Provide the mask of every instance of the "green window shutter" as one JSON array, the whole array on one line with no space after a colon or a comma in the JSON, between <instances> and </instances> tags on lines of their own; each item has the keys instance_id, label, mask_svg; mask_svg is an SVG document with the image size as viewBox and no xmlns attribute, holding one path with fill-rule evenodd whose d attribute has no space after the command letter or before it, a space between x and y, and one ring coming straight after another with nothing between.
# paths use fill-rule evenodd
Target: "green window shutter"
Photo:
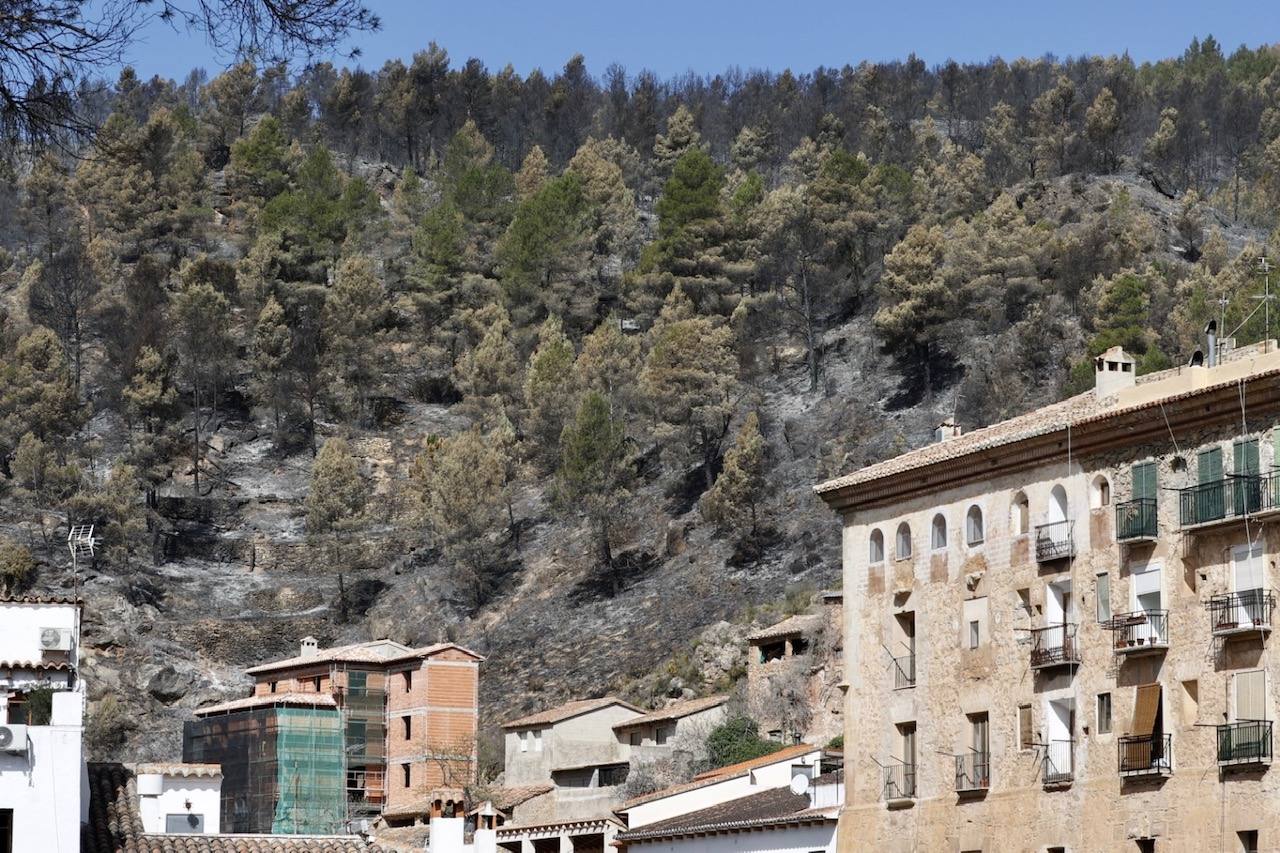
<instances>
[{"instance_id":1,"label":"green window shutter","mask_svg":"<svg viewBox=\"0 0 1280 853\"><path fill-rule=\"evenodd\" d=\"M1280 427L1273 428L1273 455L1272 466L1273 470L1280 470Z\"/></svg>"},{"instance_id":2,"label":"green window shutter","mask_svg":"<svg viewBox=\"0 0 1280 853\"><path fill-rule=\"evenodd\" d=\"M1155 499L1157 490L1157 469L1154 461L1135 464L1132 468L1132 499Z\"/></svg>"},{"instance_id":3,"label":"green window shutter","mask_svg":"<svg viewBox=\"0 0 1280 853\"><path fill-rule=\"evenodd\" d=\"M1259 455L1259 445L1257 439L1240 439L1233 443L1233 455L1234 473L1238 475L1255 475L1260 472Z\"/></svg>"},{"instance_id":4,"label":"green window shutter","mask_svg":"<svg viewBox=\"0 0 1280 853\"><path fill-rule=\"evenodd\" d=\"M1199 452L1197 461L1198 465L1198 481L1200 484L1223 480L1223 471L1222 448L1214 447Z\"/></svg>"}]
</instances>

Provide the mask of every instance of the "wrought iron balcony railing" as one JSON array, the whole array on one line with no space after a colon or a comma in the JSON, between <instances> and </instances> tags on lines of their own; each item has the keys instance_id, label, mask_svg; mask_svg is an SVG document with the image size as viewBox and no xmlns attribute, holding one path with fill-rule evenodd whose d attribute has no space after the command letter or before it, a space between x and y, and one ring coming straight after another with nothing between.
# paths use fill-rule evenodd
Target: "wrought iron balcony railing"
<instances>
[{"instance_id":1,"label":"wrought iron balcony railing","mask_svg":"<svg viewBox=\"0 0 1280 853\"><path fill-rule=\"evenodd\" d=\"M1046 745L1043 763L1043 780L1045 785L1060 785L1070 783L1074 778L1074 739L1052 740Z\"/></svg>"},{"instance_id":2,"label":"wrought iron balcony railing","mask_svg":"<svg viewBox=\"0 0 1280 853\"><path fill-rule=\"evenodd\" d=\"M1032 629L1032 643L1030 664L1033 669L1080 663L1080 654L1076 639L1077 625L1073 623L1065 623Z\"/></svg>"},{"instance_id":3,"label":"wrought iron balcony railing","mask_svg":"<svg viewBox=\"0 0 1280 853\"><path fill-rule=\"evenodd\" d=\"M895 689L911 688L915 686L916 678L915 655L910 654L893 658L893 664L895 676Z\"/></svg>"},{"instance_id":4,"label":"wrought iron balcony railing","mask_svg":"<svg viewBox=\"0 0 1280 853\"><path fill-rule=\"evenodd\" d=\"M1172 747L1170 734L1120 736L1118 740L1119 771L1122 776L1167 775L1172 773Z\"/></svg>"},{"instance_id":5,"label":"wrought iron balcony railing","mask_svg":"<svg viewBox=\"0 0 1280 853\"><path fill-rule=\"evenodd\" d=\"M1217 726L1217 760L1219 765L1226 766L1269 764L1272 757L1272 720L1241 720Z\"/></svg>"},{"instance_id":6,"label":"wrought iron balcony railing","mask_svg":"<svg viewBox=\"0 0 1280 853\"><path fill-rule=\"evenodd\" d=\"M986 790L990 788L991 761L989 752L982 752L972 751L967 754L955 756L956 765L955 774L955 788L957 792L969 792Z\"/></svg>"},{"instance_id":7,"label":"wrought iron balcony railing","mask_svg":"<svg viewBox=\"0 0 1280 853\"><path fill-rule=\"evenodd\" d=\"M1035 528L1035 552L1037 562L1050 562L1074 556L1073 528L1073 521L1065 520L1039 525Z\"/></svg>"},{"instance_id":8,"label":"wrought iron balcony railing","mask_svg":"<svg viewBox=\"0 0 1280 853\"><path fill-rule=\"evenodd\" d=\"M1136 654L1167 649L1169 642L1168 626L1169 610L1158 610L1145 610L1115 615L1108 624L1113 632L1113 649L1116 654Z\"/></svg>"},{"instance_id":9,"label":"wrought iron balcony railing","mask_svg":"<svg viewBox=\"0 0 1280 853\"><path fill-rule=\"evenodd\" d=\"M1275 607L1275 593L1268 589L1253 589L1213 595L1207 603L1212 634L1219 636L1228 636L1233 634L1270 631Z\"/></svg>"},{"instance_id":10,"label":"wrought iron balcony railing","mask_svg":"<svg viewBox=\"0 0 1280 853\"><path fill-rule=\"evenodd\" d=\"M1180 523L1183 528L1191 528L1268 512L1280 510L1280 471L1267 474L1232 475L1223 479L1202 483L1179 490L1179 511Z\"/></svg>"},{"instance_id":11,"label":"wrought iron balcony railing","mask_svg":"<svg viewBox=\"0 0 1280 853\"><path fill-rule=\"evenodd\" d=\"M1116 504L1116 540L1120 542L1133 542L1153 540L1158 536L1157 503L1155 499L1141 498Z\"/></svg>"},{"instance_id":12,"label":"wrought iron balcony railing","mask_svg":"<svg viewBox=\"0 0 1280 853\"><path fill-rule=\"evenodd\" d=\"M884 767L884 777L883 796L885 801L912 799L916 797L916 768L914 764L900 763Z\"/></svg>"}]
</instances>

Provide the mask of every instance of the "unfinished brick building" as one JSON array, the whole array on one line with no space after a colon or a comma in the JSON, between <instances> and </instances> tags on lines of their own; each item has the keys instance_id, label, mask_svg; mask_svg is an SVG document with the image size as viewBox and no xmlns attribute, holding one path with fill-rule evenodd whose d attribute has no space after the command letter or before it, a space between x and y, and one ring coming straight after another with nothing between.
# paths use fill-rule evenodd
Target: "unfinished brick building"
<instances>
[{"instance_id":1,"label":"unfinished brick building","mask_svg":"<svg viewBox=\"0 0 1280 853\"><path fill-rule=\"evenodd\" d=\"M1003 853L1256 851L1280 849L1280 777L1271 765L1278 663L1272 654L1277 556L1280 549L1280 355L1272 341L1136 379L1133 360L1116 347L1097 358L1095 390L968 434L944 426L933 444L820 485L817 491L843 518L846 803L841 816L839 849Z\"/></svg>"}]
</instances>

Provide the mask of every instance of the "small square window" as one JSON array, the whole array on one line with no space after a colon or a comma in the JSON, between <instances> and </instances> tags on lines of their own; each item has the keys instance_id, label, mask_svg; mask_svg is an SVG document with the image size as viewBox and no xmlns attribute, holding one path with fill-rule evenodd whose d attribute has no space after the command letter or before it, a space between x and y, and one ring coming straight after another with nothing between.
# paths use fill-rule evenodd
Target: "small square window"
<instances>
[{"instance_id":1,"label":"small square window","mask_svg":"<svg viewBox=\"0 0 1280 853\"><path fill-rule=\"evenodd\" d=\"M1112 732L1112 698L1110 692L1105 692L1097 694L1097 717L1096 721L1097 733L1102 734L1107 734Z\"/></svg>"},{"instance_id":2,"label":"small square window","mask_svg":"<svg viewBox=\"0 0 1280 853\"><path fill-rule=\"evenodd\" d=\"M971 620L969 623L969 646L970 650L979 648L980 642L980 622L977 620Z\"/></svg>"}]
</instances>

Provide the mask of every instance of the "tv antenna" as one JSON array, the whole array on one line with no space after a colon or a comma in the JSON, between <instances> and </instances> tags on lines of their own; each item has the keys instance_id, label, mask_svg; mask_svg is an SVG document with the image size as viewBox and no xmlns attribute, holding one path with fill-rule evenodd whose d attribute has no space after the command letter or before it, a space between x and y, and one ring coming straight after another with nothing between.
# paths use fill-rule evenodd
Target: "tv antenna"
<instances>
[{"instance_id":1,"label":"tv antenna","mask_svg":"<svg viewBox=\"0 0 1280 853\"><path fill-rule=\"evenodd\" d=\"M1264 278L1264 294L1253 298L1261 301L1264 309L1264 333L1263 340L1265 349L1270 338L1270 303L1275 297L1270 294L1269 285L1269 273L1273 266L1264 253L1258 260L1257 268Z\"/></svg>"},{"instance_id":2,"label":"tv antenna","mask_svg":"<svg viewBox=\"0 0 1280 853\"><path fill-rule=\"evenodd\" d=\"M97 540L93 535L94 525L72 525L69 530L67 541L68 548L72 559L73 574L78 594L79 580L80 576L79 571L81 561L86 559L92 561L94 557Z\"/></svg>"}]
</instances>

